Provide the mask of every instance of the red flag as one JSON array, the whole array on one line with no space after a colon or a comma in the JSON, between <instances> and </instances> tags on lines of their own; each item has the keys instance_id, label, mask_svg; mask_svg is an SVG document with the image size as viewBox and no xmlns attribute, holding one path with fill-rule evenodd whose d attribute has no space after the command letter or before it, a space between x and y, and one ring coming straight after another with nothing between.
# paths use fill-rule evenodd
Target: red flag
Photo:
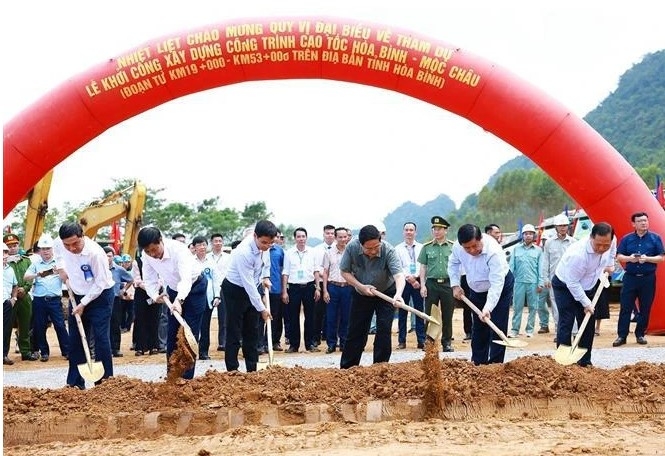
<instances>
[{"instance_id":1,"label":"red flag","mask_svg":"<svg viewBox=\"0 0 665 456\"><path fill-rule=\"evenodd\" d=\"M661 206L665 208L665 196L664 192L663 183L660 179L660 176L656 176L656 184L655 195L657 200Z\"/></svg>"},{"instance_id":2,"label":"red flag","mask_svg":"<svg viewBox=\"0 0 665 456\"><path fill-rule=\"evenodd\" d=\"M118 221L114 221L112 225L111 234L111 238L112 246L117 254L120 254L120 249L121 245L120 238L121 238L120 229Z\"/></svg>"},{"instance_id":3,"label":"red flag","mask_svg":"<svg viewBox=\"0 0 665 456\"><path fill-rule=\"evenodd\" d=\"M541 240L543 232L543 228L544 218L543 212L541 211L539 220L537 228L538 232L537 233L537 237L535 243L540 246L541 244Z\"/></svg>"}]
</instances>

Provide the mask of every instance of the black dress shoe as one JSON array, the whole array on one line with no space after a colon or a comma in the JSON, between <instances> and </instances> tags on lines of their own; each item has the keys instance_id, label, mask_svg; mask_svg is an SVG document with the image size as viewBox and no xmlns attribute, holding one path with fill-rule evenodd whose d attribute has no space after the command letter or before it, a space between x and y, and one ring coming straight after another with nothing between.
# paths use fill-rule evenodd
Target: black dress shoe
<instances>
[{"instance_id":1,"label":"black dress shoe","mask_svg":"<svg viewBox=\"0 0 665 456\"><path fill-rule=\"evenodd\" d=\"M336 351L335 347L331 347L329 346L326 350L326 354L330 354Z\"/></svg>"},{"instance_id":2,"label":"black dress shoe","mask_svg":"<svg viewBox=\"0 0 665 456\"><path fill-rule=\"evenodd\" d=\"M443 346L443 352L454 352L454 348L451 345L447 344Z\"/></svg>"},{"instance_id":3,"label":"black dress shoe","mask_svg":"<svg viewBox=\"0 0 665 456\"><path fill-rule=\"evenodd\" d=\"M617 347L626 344L626 338L621 337L617 337L614 341L612 345L613 347Z\"/></svg>"},{"instance_id":4,"label":"black dress shoe","mask_svg":"<svg viewBox=\"0 0 665 456\"><path fill-rule=\"evenodd\" d=\"M40 360L42 362L47 362L49 359L49 355L47 354L43 355L41 355Z\"/></svg>"},{"instance_id":5,"label":"black dress shoe","mask_svg":"<svg viewBox=\"0 0 665 456\"><path fill-rule=\"evenodd\" d=\"M406 344L404 343L399 343L397 347L397 349L406 349Z\"/></svg>"},{"instance_id":6,"label":"black dress shoe","mask_svg":"<svg viewBox=\"0 0 665 456\"><path fill-rule=\"evenodd\" d=\"M135 350L135 356L140 356L144 355L144 351L142 350Z\"/></svg>"},{"instance_id":7,"label":"black dress shoe","mask_svg":"<svg viewBox=\"0 0 665 456\"><path fill-rule=\"evenodd\" d=\"M167 353L167 349L165 348L160 348L159 350L158 348L158 353L163 354Z\"/></svg>"},{"instance_id":8,"label":"black dress shoe","mask_svg":"<svg viewBox=\"0 0 665 456\"><path fill-rule=\"evenodd\" d=\"M120 352L118 351L114 351L113 353L112 351L112 357L116 358L125 356Z\"/></svg>"},{"instance_id":9,"label":"black dress shoe","mask_svg":"<svg viewBox=\"0 0 665 456\"><path fill-rule=\"evenodd\" d=\"M33 353L30 353L26 355L22 355L21 358L24 361L37 361L39 358L39 356L38 356Z\"/></svg>"},{"instance_id":10,"label":"black dress shoe","mask_svg":"<svg viewBox=\"0 0 665 456\"><path fill-rule=\"evenodd\" d=\"M648 343L645 337L644 336L640 336L636 338L636 340L637 344L644 345L646 345Z\"/></svg>"},{"instance_id":11,"label":"black dress shoe","mask_svg":"<svg viewBox=\"0 0 665 456\"><path fill-rule=\"evenodd\" d=\"M3 365L13 365L14 363L15 362L8 357L9 356L4 356L3 361Z\"/></svg>"},{"instance_id":12,"label":"black dress shoe","mask_svg":"<svg viewBox=\"0 0 665 456\"><path fill-rule=\"evenodd\" d=\"M217 351L225 351L225 346L221 346L221 345L217 347Z\"/></svg>"},{"instance_id":13,"label":"black dress shoe","mask_svg":"<svg viewBox=\"0 0 665 456\"><path fill-rule=\"evenodd\" d=\"M199 355L199 360L209 360L211 359L209 355L207 353L203 353Z\"/></svg>"},{"instance_id":14,"label":"black dress shoe","mask_svg":"<svg viewBox=\"0 0 665 456\"><path fill-rule=\"evenodd\" d=\"M425 345L424 343L418 343L417 346L418 349L424 349Z\"/></svg>"},{"instance_id":15,"label":"black dress shoe","mask_svg":"<svg viewBox=\"0 0 665 456\"><path fill-rule=\"evenodd\" d=\"M273 351L284 351L284 350L280 344L278 343L273 345Z\"/></svg>"},{"instance_id":16,"label":"black dress shoe","mask_svg":"<svg viewBox=\"0 0 665 456\"><path fill-rule=\"evenodd\" d=\"M150 348L149 355L153 355L158 354L158 349L153 349L155 348L151 349Z\"/></svg>"},{"instance_id":17,"label":"black dress shoe","mask_svg":"<svg viewBox=\"0 0 665 456\"><path fill-rule=\"evenodd\" d=\"M285 350L286 353L297 353L298 351L298 349L294 347L290 347Z\"/></svg>"},{"instance_id":18,"label":"black dress shoe","mask_svg":"<svg viewBox=\"0 0 665 456\"><path fill-rule=\"evenodd\" d=\"M311 352L320 352L321 350L317 347L313 345L312 345L306 349L308 350L306 351Z\"/></svg>"}]
</instances>

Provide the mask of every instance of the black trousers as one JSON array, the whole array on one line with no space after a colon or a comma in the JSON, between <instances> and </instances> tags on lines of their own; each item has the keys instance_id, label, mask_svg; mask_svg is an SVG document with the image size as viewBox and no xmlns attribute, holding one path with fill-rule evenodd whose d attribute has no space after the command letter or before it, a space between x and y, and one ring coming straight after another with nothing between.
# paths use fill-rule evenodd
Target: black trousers
<instances>
[{"instance_id":1,"label":"black trousers","mask_svg":"<svg viewBox=\"0 0 665 456\"><path fill-rule=\"evenodd\" d=\"M238 354L242 343L242 349L247 372L256 371L258 359L257 345L259 336L258 325L260 314L253 306L245 289L225 279L222 284L222 290L227 306L227 329L225 357L225 363L227 371L236 371L239 367Z\"/></svg>"},{"instance_id":2,"label":"black trousers","mask_svg":"<svg viewBox=\"0 0 665 456\"><path fill-rule=\"evenodd\" d=\"M154 349L159 349L158 330L159 320L163 304L148 303L148 296L145 290L141 288L137 288L135 292L135 315L133 331L136 336L136 344L135 349L141 351L148 351Z\"/></svg>"}]
</instances>

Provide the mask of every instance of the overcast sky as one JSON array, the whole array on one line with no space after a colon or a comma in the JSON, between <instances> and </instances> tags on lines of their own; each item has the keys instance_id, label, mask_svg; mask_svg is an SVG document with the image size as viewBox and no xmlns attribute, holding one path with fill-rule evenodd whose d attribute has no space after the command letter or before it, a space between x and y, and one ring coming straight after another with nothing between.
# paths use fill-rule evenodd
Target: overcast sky
<instances>
[{"instance_id":1,"label":"overcast sky","mask_svg":"<svg viewBox=\"0 0 665 456\"><path fill-rule=\"evenodd\" d=\"M323 224L358 226L378 221L406 200L422 204L446 193L459 205L467 195L478 192L499 166L520 153L467 120L401 94L365 86L327 81L298 80L243 83L196 94L163 105L113 127L56 166L49 205L88 203L112 185L112 178L139 178L150 188L166 188L162 195L172 201L195 202L219 195L223 206L241 209L248 202L265 201L276 222L305 226L313 235L320 235ZM500 65L548 92L582 118L616 88L620 76L647 53L665 48L662 3L653 1L610 2L598 1L515 1L433 2L412 0L386 6L387 1L288 1L139 1L89 2L61 1L5 2L2 7L3 71L1 112L3 123L66 79L145 42L167 34L241 18L289 16L331 16L388 25L452 44ZM372 182L364 186L326 185L321 173L337 169L342 183L362 175ZM266 174L252 183L236 171L250 163L261 166ZM425 170L440 166L442 179L424 179ZM439 132L437 139L413 137L413 130ZM473 167L461 162L472 154L482 158L473 160Z\"/></svg>"}]
</instances>

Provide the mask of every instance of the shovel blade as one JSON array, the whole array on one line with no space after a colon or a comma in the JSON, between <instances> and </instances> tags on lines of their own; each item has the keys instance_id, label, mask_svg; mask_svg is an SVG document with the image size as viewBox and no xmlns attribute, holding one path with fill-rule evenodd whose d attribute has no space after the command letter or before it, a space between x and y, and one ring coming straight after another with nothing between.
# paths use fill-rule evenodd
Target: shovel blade
<instances>
[{"instance_id":1,"label":"shovel blade","mask_svg":"<svg viewBox=\"0 0 665 456\"><path fill-rule=\"evenodd\" d=\"M511 348L523 348L527 346L529 345L526 341L518 340L509 340L505 341L500 339L495 339L491 342Z\"/></svg>"},{"instance_id":2,"label":"shovel blade","mask_svg":"<svg viewBox=\"0 0 665 456\"><path fill-rule=\"evenodd\" d=\"M569 346L564 345L560 345L557 349L554 355L554 358L557 363L564 365L570 365L578 362L586 353L588 349L577 347L573 349Z\"/></svg>"},{"instance_id":3,"label":"shovel blade","mask_svg":"<svg viewBox=\"0 0 665 456\"><path fill-rule=\"evenodd\" d=\"M102 362L92 362L90 363L84 363L77 366L80 374L86 381L94 383L101 379L103 376L105 371Z\"/></svg>"},{"instance_id":4,"label":"shovel blade","mask_svg":"<svg viewBox=\"0 0 665 456\"><path fill-rule=\"evenodd\" d=\"M427 321L427 328L426 333L428 337L436 341L441 340L442 330L441 322L442 320L441 308L437 305L432 305L430 313L429 315L439 323L435 323L431 321Z\"/></svg>"}]
</instances>

